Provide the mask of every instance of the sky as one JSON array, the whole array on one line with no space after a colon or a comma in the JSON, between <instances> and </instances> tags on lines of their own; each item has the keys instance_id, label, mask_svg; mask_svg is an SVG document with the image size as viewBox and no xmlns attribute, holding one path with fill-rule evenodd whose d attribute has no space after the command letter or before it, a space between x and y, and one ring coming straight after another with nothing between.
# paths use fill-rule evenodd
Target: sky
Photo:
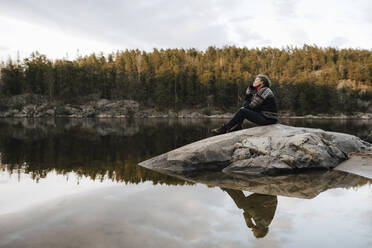
<instances>
[{"instance_id":1,"label":"sky","mask_svg":"<svg viewBox=\"0 0 372 248\"><path fill-rule=\"evenodd\" d=\"M61 1L39 0L0 0L0 60L15 59L18 53L21 58L28 57L31 53L36 51L50 58L75 58L80 55L88 55L92 53L110 53L118 50L135 49L151 51L155 48L182 48L186 49L193 48L203 50L210 46L222 47L232 45L251 48L273 47L282 48L293 46L301 47L305 44L326 47L368 49L372 49L372 1L368 0L204 0L67 0Z\"/></svg>"}]
</instances>

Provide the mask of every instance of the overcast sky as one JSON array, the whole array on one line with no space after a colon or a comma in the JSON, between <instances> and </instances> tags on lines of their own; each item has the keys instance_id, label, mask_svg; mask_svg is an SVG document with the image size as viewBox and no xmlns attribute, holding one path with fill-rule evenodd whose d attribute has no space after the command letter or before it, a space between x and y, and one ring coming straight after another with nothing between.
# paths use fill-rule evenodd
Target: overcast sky
<instances>
[{"instance_id":1,"label":"overcast sky","mask_svg":"<svg viewBox=\"0 0 372 248\"><path fill-rule=\"evenodd\" d=\"M26 57L36 50L50 58L58 58L67 57L73 59L78 54L84 55L96 52L108 53L116 50L135 49L150 51L154 48L196 48L202 50L210 46L222 47L226 45L235 45L241 47L272 47L301 46L305 44L343 48L357 48L372 49L372 1L368 0L223 0L62 0L58 1L44 0L0 0L0 60L5 60L10 56L15 59L18 51L21 57Z\"/></svg>"}]
</instances>

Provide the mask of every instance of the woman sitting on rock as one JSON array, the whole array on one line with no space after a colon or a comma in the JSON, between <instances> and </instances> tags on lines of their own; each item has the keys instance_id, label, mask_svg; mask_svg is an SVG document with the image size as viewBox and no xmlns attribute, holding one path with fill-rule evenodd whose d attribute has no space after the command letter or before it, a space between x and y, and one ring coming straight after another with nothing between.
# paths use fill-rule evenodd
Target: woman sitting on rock
<instances>
[{"instance_id":1,"label":"woman sitting on rock","mask_svg":"<svg viewBox=\"0 0 372 248\"><path fill-rule=\"evenodd\" d=\"M277 106L274 94L270 88L271 86L271 82L269 78L265 75L259 74L256 78L252 85L247 88L245 101L242 107L238 110L230 121L226 124L219 128L213 129L210 131L215 134L223 134L227 132L237 131L242 129L242 124L245 118L246 119L258 125L266 125L273 124L277 123L278 119L278 115Z\"/></svg>"}]
</instances>

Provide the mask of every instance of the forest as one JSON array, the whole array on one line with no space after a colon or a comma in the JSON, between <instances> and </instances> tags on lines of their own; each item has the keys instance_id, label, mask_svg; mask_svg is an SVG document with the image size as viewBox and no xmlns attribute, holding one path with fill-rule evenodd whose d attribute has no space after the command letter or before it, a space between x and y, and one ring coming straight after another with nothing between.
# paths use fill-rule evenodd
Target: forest
<instances>
[{"instance_id":1,"label":"forest","mask_svg":"<svg viewBox=\"0 0 372 248\"><path fill-rule=\"evenodd\" d=\"M233 110L242 104L246 88L254 79L257 74L267 74L272 81L272 88L276 96L280 111L298 115L326 113L325 114L362 112L371 111L372 87L372 50L327 48L305 45L303 47L269 48L252 48L228 46L222 48L210 47L203 51L195 49L154 49L150 52L135 50L116 51L110 54L92 54L88 56L78 56L74 59L50 59L36 51L27 58L0 62L0 96L5 97L28 93L44 95L51 100L64 103L77 104L96 98L115 99L129 99L137 101L144 107L155 108L162 110L171 109L176 111L184 109L212 109Z\"/></svg>"}]
</instances>

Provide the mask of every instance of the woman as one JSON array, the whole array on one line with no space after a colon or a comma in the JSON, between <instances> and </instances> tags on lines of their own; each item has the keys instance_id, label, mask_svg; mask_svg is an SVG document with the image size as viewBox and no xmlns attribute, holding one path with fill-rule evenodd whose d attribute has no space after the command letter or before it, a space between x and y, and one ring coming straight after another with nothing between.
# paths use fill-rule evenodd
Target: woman
<instances>
[{"instance_id":1,"label":"woman","mask_svg":"<svg viewBox=\"0 0 372 248\"><path fill-rule=\"evenodd\" d=\"M242 129L242 124L245 118L246 119L258 125L266 125L273 124L277 123L278 119L278 115L277 106L274 94L270 88L271 86L271 82L269 78L265 75L259 74L256 78L252 85L249 86L246 91L246 98L242 108L239 109L228 123L223 125L222 127L211 130L212 133L217 134L223 134L227 132L237 131Z\"/></svg>"}]
</instances>

